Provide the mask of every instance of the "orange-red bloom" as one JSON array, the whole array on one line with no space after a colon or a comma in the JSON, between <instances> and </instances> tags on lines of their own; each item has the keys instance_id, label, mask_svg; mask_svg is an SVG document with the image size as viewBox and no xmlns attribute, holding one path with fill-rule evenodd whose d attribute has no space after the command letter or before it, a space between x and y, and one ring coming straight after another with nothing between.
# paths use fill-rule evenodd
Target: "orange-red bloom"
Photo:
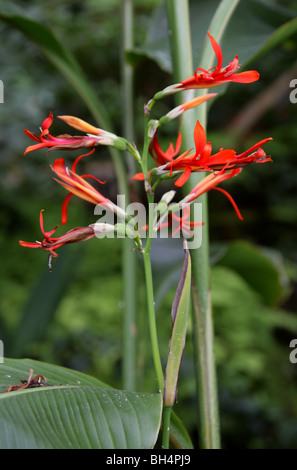
<instances>
[{"instance_id":1,"label":"orange-red bloom","mask_svg":"<svg viewBox=\"0 0 297 470\"><path fill-rule=\"evenodd\" d=\"M201 124L197 121L194 132L195 152L190 154L192 148L175 159L174 157L176 152L172 151L163 153L156 139L153 143L153 149L155 153L155 158L159 164L167 159L167 163L157 167L156 173L160 175L177 171L182 171L183 173L179 179L175 183L176 186L180 187L188 180L192 172L220 170L239 168L247 165L251 163L263 163L268 161L272 161L270 156L267 156L261 147L266 143L273 139L269 138L263 139L242 153L237 155L233 149L220 149L220 151L211 156L212 147L211 143L206 141L206 134Z\"/></svg>"},{"instance_id":2,"label":"orange-red bloom","mask_svg":"<svg viewBox=\"0 0 297 470\"><path fill-rule=\"evenodd\" d=\"M40 137L25 128L26 135L38 143L27 148L24 153L26 156L29 152L48 147L49 151L54 149L73 150L84 147L93 147L99 145L112 145L120 140L117 136L101 129L95 127L78 118L71 116L60 116L58 117L73 127L88 134L84 136L73 136L65 134L55 137L50 134L49 129L53 121L53 114L50 112L48 117L42 122Z\"/></svg>"},{"instance_id":3,"label":"orange-red bloom","mask_svg":"<svg viewBox=\"0 0 297 470\"><path fill-rule=\"evenodd\" d=\"M69 192L64 201L62 207L62 224L64 225L67 221L67 209L70 198L75 195L95 205L99 204L114 212L118 212L121 209L111 201L96 190L91 184L86 181L86 178L92 178L101 184L105 183L90 175L78 175L76 172L76 165L82 158L93 153L94 149L87 154L79 156L74 162L71 169L66 168L64 159L62 158L55 160L54 165L50 166L59 179L53 178Z\"/></svg>"},{"instance_id":4,"label":"orange-red bloom","mask_svg":"<svg viewBox=\"0 0 297 470\"><path fill-rule=\"evenodd\" d=\"M43 209L40 212L40 227L44 238L41 242L37 241L33 243L19 240L19 243L21 246L29 248L41 248L49 252L49 256L56 257L59 255L55 252L58 248L66 244L74 243L87 240L92 238L96 235L92 226L84 227L78 227L71 230L59 237L52 237L58 226L57 226L52 230L48 232L44 231L43 216Z\"/></svg>"},{"instance_id":5,"label":"orange-red bloom","mask_svg":"<svg viewBox=\"0 0 297 470\"><path fill-rule=\"evenodd\" d=\"M53 121L53 115L50 111L48 118L45 119L42 124L40 137L30 131L26 129L25 130L26 135L38 143L34 145L27 147L24 153L26 156L29 152L44 148L48 148L50 152L50 150L57 149L72 150L83 147L92 147L96 145L98 138L94 137L84 136L71 136L67 134L60 135L55 137L50 134L49 129Z\"/></svg>"},{"instance_id":6,"label":"orange-red bloom","mask_svg":"<svg viewBox=\"0 0 297 470\"><path fill-rule=\"evenodd\" d=\"M222 68L223 62L223 56L222 51L219 45L212 36L208 32L208 36L210 40L217 59L217 66L208 70L199 67L195 72L193 76L179 83L176 87L177 90L196 89L209 88L217 86L227 82L250 83L257 81L259 78L259 73L253 70L236 73L240 67L237 56L225 67Z\"/></svg>"}]
</instances>

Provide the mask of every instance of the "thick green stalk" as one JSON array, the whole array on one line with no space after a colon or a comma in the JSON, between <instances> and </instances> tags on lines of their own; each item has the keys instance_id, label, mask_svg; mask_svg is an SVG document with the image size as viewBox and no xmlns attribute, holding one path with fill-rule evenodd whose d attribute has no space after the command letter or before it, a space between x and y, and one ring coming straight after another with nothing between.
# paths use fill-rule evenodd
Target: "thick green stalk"
<instances>
[{"instance_id":1,"label":"thick green stalk","mask_svg":"<svg viewBox=\"0 0 297 470\"><path fill-rule=\"evenodd\" d=\"M135 390L136 386L137 352L136 354L137 320L137 295L136 280L137 260L135 255L132 251L135 246L132 239L126 238L123 242L122 260L123 268L124 309L123 328L123 388L127 390ZM122 9L122 84L123 106L123 133L125 137L129 142L133 142L134 137L133 102L133 69L125 59L125 51L133 47L133 15L132 0L123 0ZM128 176L131 176L135 170L135 162L131 155L126 152L126 159L128 170ZM126 205L130 204L130 195L126 189Z\"/></svg>"},{"instance_id":2,"label":"thick green stalk","mask_svg":"<svg viewBox=\"0 0 297 470\"><path fill-rule=\"evenodd\" d=\"M196 294L193 298L195 308L192 309L193 321L193 330L195 357L195 365L197 381L197 399L199 407L200 437L200 444L202 448L219 448L220 444L216 379L214 354L213 353L213 332L209 277L210 277L209 256L208 214L207 205L207 197L205 193L199 200L203 209L203 239L201 247L191 253L193 270L193 281ZM170 33L174 72L174 81L178 82L193 75L192 54L189 15L189 6L187 0L167 0L166 4ZM184 148L188 149L193 147L193 132L197 118L197 109L183 114L181 130ZM186 193L203 178L204 174L199 174L191 177L186 189ZM189 97L183 96L183 102ZM201 122L205 126L207 122Z\"/></svg>"}]
</instances>

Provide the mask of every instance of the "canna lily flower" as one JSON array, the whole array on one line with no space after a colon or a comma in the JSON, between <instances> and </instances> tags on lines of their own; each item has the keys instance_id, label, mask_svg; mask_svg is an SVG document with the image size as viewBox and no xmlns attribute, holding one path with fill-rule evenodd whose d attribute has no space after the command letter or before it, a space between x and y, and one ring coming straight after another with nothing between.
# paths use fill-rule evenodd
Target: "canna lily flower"
<instances>
[{"instance_id":1,"label":"canna lily flower","mask_svg":"<svg viewBox=\"0 0 297 470\"><path fill-rule=\"evenodd\" d=\"M100 145L112 145L120 147L118 148L127 147L120 138L113 134L93 126L78 118L71 116L59 116L59 118L63 120L73 127L88 134L84 136L73 136L66 134L55 137L50 134L49 129L53 121L53 114L50 112L48 117L42 122L40 137L25 128L26 135L38 143L26 148L24 155L26 155L30 152L43 148L48 148L48 151L55 149L73 150L84 147L92 147Z\"/></svg>"},{"instance_id":2,"label":"canna lily flower","mask_svg":"<svg viewBox=\"0 0 297 470\"><path fill-rule=\"evenodd\" d=\"M244 152L237 155L235 151L231 149L220 149L220 151L211 155L212 148L211 143L206 141L206 134L201 124L197 121L194 132L195 152L190 154L191 149L174 159L174 152L164 155L157 142L153 142L153 149L157 156L157 162L164 161L166 156L168 161L164 164L156 167L156 174L160 175L177 171L182 171L183 173L174 184L178 187L183 186L189 178L192 172L209 171L214 171L238 168L245 166L251 163L263 163L268 161L272 161L270 156L267 156L261 147L273 138L267 138L260 141Z\"/></svg>"},{"instance_id":3,"label":"canna lily flower","mask_svg":"<svg viewBox=\"0 0 297 470\"><path fill-rule=\"evenodd\" d=\"M55 160L54 164L50 167L59 179L53 178L69 192L64 201L62 207L62 224L64 225L67 221L67 210L69 201L72 196L75 195L93 204L103 206L107 209L120 215L125 218L125 214L123 210L96 190L91 184L86 181L86 178L92 178L101 184L105 184L92 175L83 175L79 176L76 172L76 165L82 158L94 152L94 149L87 154L79 156L74 162L71 169L66 168L64 159L62 158Z\"/></svg>"},{"instance_id":4,"label":"canna lily flower","mask_svg":"<svg viewBox=\"0 0 297 470\"><path fill-rule=\"evenodd\" d=\"M83 227L78 227L71 230L66 233L60 237L52 237L58 226L57 226L52 230L48 232L44 231L43 216L43 209L40 212L40 225L41 231L44 237L42 241L37 241L33 243L19 240L19 244L22 246L28 248L41 248L49 252L49 266L51 271L51 257L58 257L56 250L60 247L64 245L78 242L87 240L92 238L96 235L93 226Z\"/></svg>"},{"instance_id":5,"label":"canna lily flower","mask_svg":"<svg viewBox=\"0 0 297 470\"><path fill-rule=\"evenodd\" d=\"M197 68L193 76L184 80L177 84L172 85L166 88L161 92L157 93L154 99L160 99L167 95L178 92L179 91L191 89L205 89L218 86L227 82L248 83L252 83L258 80L260 76L258 72L254 70L237 73L240 67L238 59L238 54L227 66L223 67L223 56L222 51L219 45L208 31L208 36L217 59L217 66L207 70L201 68Z\"/></svg>"}]
</instances>

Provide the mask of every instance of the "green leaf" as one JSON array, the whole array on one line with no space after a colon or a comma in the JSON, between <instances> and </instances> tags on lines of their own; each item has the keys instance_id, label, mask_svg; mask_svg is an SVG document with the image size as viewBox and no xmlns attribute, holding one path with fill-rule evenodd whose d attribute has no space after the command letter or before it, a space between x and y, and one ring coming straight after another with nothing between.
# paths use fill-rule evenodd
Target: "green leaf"
<instances>
[{"instance_id":1,"label":"green leaf","mask_svg":"<svg viewBox=\"0 0 297 470\"><path fill-rule=\"evenodd\" d=\"M0 388L2 392L10 385L21 385L21 379L27 379L30 367L34 370L33 376L41 374L47 378L47 382L52 385L4 393L0 395L0 448L5 449L135 449L153 448L157 438L160 424L162 404L162 397L158 394L151 394L114 390L102 383L98 380L81 373L27 359L21 360L5 359L4 363L0 365Z\"/></svg>"},{"instance_id":2,"label":"green leaf","mask_svg":"<svg viewBox=\"0 0 297 470\"><path fill-rule=\"evenodd\" d=\"M282 297L285 291L285 281L281 267L274 261L273 257L268 255L267 252L248 242L242 241L238 241L231 244L218 262L219 265L227 267L238 273L252 288L256 292L260 295L265 303L269 305L274 305L278 303Z\"/></svg>"},{"instance_id":3,"label":"green leaf","mask_svg":"<svg viewBox=\"0 0 297 470\"><path fill-rule=\"evenodd\" d=\"M174 448L181 449L193 449L193 445L190 437L182 422L178 416L176 415L174 411L171 412L170 433L170 440Z\"/></svg>"},{"instance_id":4,"label":"green leaf","mask_svg":"<svg viewBox=\"0 0 297 470\"><path fill-rule=\"evenodd\" d=\"M188 249L186 249L186 254L181 276L176 292L173 303L171 315L172 319L172 332L170 342L169 351L166 369L164 392L164 406L173 406L176 399L177 388L177 384L180 366L183 353L187 328L187 322L189 306L191 286L191 257Z\"/></svg>"}]
</instances>

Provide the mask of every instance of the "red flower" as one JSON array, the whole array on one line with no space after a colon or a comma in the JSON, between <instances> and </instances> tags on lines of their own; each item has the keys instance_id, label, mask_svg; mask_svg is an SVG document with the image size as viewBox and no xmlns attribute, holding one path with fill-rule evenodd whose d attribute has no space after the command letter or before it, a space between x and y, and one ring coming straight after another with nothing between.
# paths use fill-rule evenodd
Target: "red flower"
<instances>
[{"instance_id":1,"label":"red flower","mask_svg":"<svg viewBox=\"0 0 297 470\"><path fill-rule=\"evenodd\" d=\"M78 175L75 170L78 162L84 157L93 153L94 149L87 154L79 156L74 162L71 169L66 168L64 158L56 159L53 166L51 164L51 167L54 172L60 179L53 178L69 192L64 201L62 207L62 224L64 225L67 221L67 209L70 198L75 195L95 205L99 204L114 212L119 212L120 208L100 193L90 184L86 180L86 178L92 178L101 184L105 183L90 175Z\"/></svg>"},{"instance_id":2,"label":"red flower","mask_svg":"<svg viewBox=\"0 0 297 470\"><path fill-rule=\"evenodd\" d=\"M226 67L222 68L223 60L223 56L221 48L212 36L208 32L208 36L210 40L217 59L217 66L211 69L207 70L200 68L196 70L193 76L181 82L176 86L177 90L194 89L209 88L217 86L227 82L250 83L257 81L259 78L259 73L255 70L238 73L237 72L240 67L237 55Z\"/></svg>"},{"instance_id":3,"label":"red flower","mask_svg":"<svg viewBox=\"0 0 297 470\"><path fill-rule=\"evenodd\" d=\"M78 227L71 230L66 233L60 237L52 237L52 235L56 230L58 226L57 226L52 230L48 232L45 232L43 222L43 209L40 212L40 227L44 238L41 242L37 241L33 243L19 240L19 243L21 246L29 248L41 248L49 252L49 256L56 257L59 255L55 252L58 248L66 244L74 243L87 240L92 238L96 235L92 226L84 227Z\"/></svg>"},{"instance_id":4,"label":"red flower","mask_svg":"<svg viewBox=\"0 0 297 470\"><path fill-rule=\"evenodd\" d=\"M84 147L93 147L99 145L112 145L121 140L115 135L95 127L78 118L71 116L59 116L59 118L63 120L71 126L88 134L84 136L73 136L66 134L60 135L56 137L52 136L49 132L49 129L53 121L53 115L50 111L48 118L45 119L42 124L40 137L25 128L26 135L38 143L29 147L25 150L24 155L28 154L29 152L44 148L49 148L49 150L57 149L72 150Z\"/></svg>"},{"instance_id":5,"label":"red flower","mask_svg":"<svg viewBox=\"0 0 297 470\"><path fill-rule=\"evenodd\" d=\"M40 137L26 129L25 130L26 135L38 143L34 145L30 146L25 150L24 155L28 154L29 152L37 150L43 148L49 148L49 151L53 149L60 149L71 150L83 147L92 147L96 145L96 138L87 136L71 136L67 134L62 135L55 137L49 133L49 129L53 121L53 114L50 112L48 117L44 121L43 120Z\"/></svg>"},{"instance_id":6,"label":"red flower","mask_svg":"<svg viewBox=\"0 0 297 470\"><path fill-rule=\"evenodd\" d=\"M168 162L155 170L158 175L175 171L183 171L182 175L175 183L176 186L180 187L188 180L192 172L220 170L239 168L247 165L251 163L263 163L268 161L272 161L270 156L267 156L261 146L273 139L270 138L263 139L241 154L237 155L235 151L231 149L220 149L220 151L211 155L212 148L211 143L207 142L205 132L198 120L194 129L195 153L189 154L192 150L189 150L178 157L174 159L172 153L169 155ZM156 160L161 161L162 152L155 141L153 148L158 156Z\"/></svg>"}]
</instances>

